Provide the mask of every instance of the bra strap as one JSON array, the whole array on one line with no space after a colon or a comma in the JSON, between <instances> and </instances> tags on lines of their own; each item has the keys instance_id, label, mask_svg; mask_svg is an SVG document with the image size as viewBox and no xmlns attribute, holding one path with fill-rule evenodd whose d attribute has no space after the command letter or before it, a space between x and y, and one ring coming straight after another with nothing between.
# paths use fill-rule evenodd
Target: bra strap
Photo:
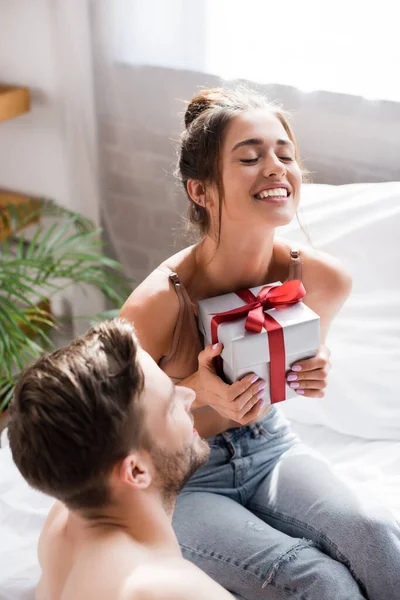
<instances>
[{"instance_id":1,"label":"bra strap","mask_svg":"<svg viewBox=\"0 0 400 600\"><path fill-rule=\"evenodd\" d=\"M166 274L167 274L174 286L175 287L179 286L180 288L180 281L178 276L177 273L165 266L160 266L156 268Z\"/></svg>"},{"instance_id":2,"label":"bra strap","mask_svg":"<svg viewBox=\"0 0 400 600\"><path fill-rule=\"evenodd\" d=\"M174 332L171 346L167 356L163 357L163 360L167 361L171 359L174 354L176 353L179 342L179 338L184 320L185 308L187 300L184 287L181 284L177 273L165 266L160 266L156 269L162 271L167 274L169 278L173 285L177 295L179 303L179 314L176 326Z\"/></svg>"},{"instance_id":3,"label":"bra strap","mask_svg":"<svg viewBox=\"0 0 400 600\"><path fill-rule=\"evenodd\" d=\"M290 249L290 257L289 272L287 280L302 280L302 264L300 256L300 251L297 249Z\"/></svg>"}]
</instances>

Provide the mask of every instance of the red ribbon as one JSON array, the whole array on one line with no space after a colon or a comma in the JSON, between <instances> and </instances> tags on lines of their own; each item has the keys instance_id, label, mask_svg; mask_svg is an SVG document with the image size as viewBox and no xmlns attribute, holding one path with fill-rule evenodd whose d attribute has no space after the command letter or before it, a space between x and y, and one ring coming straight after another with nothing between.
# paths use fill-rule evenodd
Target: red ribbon
<instances>
[{"instance_id":1,"label":"red ribbon","mask_svg":"<svg viewBox=\"0 0 400 600\"><path fill-rule=\"evenodd\" d=\"M278 286L264 286L256 297L248 288L235 293L247 304L235 309L214 315L211 321L211 335L213 344L218 343L218 326L223 323L235 321L247 315L245 326L246 330L259 333L265 328L268 333L268 340L270 356L270 390L271 404L284 400L286 396L285 365L285 348L283 330L280 324L270 314L265 314L265 310L286 306L299 302L306 293L301 280L292 280Z\"/></svg>"}]
</instances>

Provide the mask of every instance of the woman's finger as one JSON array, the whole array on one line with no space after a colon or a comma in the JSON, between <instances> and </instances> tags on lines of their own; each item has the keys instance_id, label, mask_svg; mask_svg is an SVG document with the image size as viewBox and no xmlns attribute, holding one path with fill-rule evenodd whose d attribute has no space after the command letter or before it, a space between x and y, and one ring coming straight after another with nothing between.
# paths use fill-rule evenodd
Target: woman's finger
<instances>
[{"instance_id":1,"label":"woman's finger","mask_svg":"<svg viewBox=\"0 0 400 600\"><path fill-rule=\"evenodd\" d=\"M311 389L320 390L325 389L327 385L326 379L322 379L320 380L305 380L297 382L290 382L289 386L296 391L301 390L307 390Z\"/></svg>"},{"instance_id":2,"label":"woman's finger","mask_svg":"<svg viewBox=\"0 0 400 600\"><path fill-rule=\"evenodd\" d=\"M327 365L322 369L318 369L310 371L298 372L291 371L287 374L286 378L288 383L295 382L299 382L306 380L322 380L327 378L329 370L329 365Z\"/></svg>"},{"instance_id":3,"label":"woman's finger","mask_svg":"<svg viewBox=\"0 0 400 600\"><path fill-rule=\"evenodd\" d=\"M265 381L259 379L254 383L243 393L237 397L235 399L232 403L232 409L239 413L243 411L247 405L253 406L255 402L259 399L264 395L267 384ZM242 413L245 414L249 408Z\"/></svg>"},{"instance_id":4,"label":"woman's finger","mask_svg":"<svg viewBox=\"0 0 400 600\"><path fill-rule=\"evenodd\" d=\"M223 347L224 346L220 343L212 345L208 345L199 353L198 358L199 367L206 368L215 373L214 358L222 352Z\"/></svg>"},{"instance_id":5,"label":"woman's finger","mask_svg":"<svg viewBox=\"0 0 400 600\"><path fill-rule=\"evenodd\" d=\"M312 358L299 361L292 365L291 371L297 372L301 372L308 371L325 368L329 363L327 355L320 351L316 356Z\"/></svg>"},{"instance_id":6,"label":"woman's finger","mask_svg":"<svg viewBox=\"0 0 400 600\"><path fill-rule=\"evenodd\" d=\"M263 399L259 399L250 410L246 413L244 415L240 420L240 424L242 425L246 425L250 423L259 417L260 411L261 409L265 409L265 405L263 405Z\"/></svg>"},{"instance_id":7,"label":"woman's finger","mask_svg":"<svg viewBox=\"0 0 400 600\"><path fill-rule=\"evenodd\" d=\"M252 413L253 409L257 404L261 406L261 404L264 405L268 400L266 392L264 387L263 389L256 391L256 392L249 401L244 404L241 409L237 414L237 418L242 422L242 419L249 414Z\"/></svg>"},{"instance_id":8,"label":"woman's finger","mask_svg":"<svg viewBox=\"0 0 400 600\"><path fill-rule=\"evenodd\" d=\"M228 398L230 401L234 401L244 394L249 394L253 385L257 385L261 382L260 378L256 374L252 373L248 375L239 380L235 382L229 386L229 391ZM253 395L252 391L250 396L248 395L247 401Z\"/></svg>"},{"instance_id":9,"label":"woman's finger","mask_svg":"<svg viewBox=\"0 0 400 600\"><path fill-rule=\"evenodd\" d=\"M303 397L318 398L322 398L326 395L325 394L324 390L310 389L296 389L295 392Z\"/></svg>"}]
</instances>

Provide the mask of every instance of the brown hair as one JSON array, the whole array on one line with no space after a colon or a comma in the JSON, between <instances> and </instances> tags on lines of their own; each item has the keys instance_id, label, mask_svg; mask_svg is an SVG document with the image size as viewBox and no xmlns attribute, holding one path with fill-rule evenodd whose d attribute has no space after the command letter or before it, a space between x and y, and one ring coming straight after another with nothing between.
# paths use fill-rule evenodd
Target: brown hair
<instances>
[{"instance_id":1,"label":"brown hair","mask_svg":"<svg viewBox=\"0 0 400 600\"><path fill-rule=\"evenodd\" d=\"M110 502L110 495L107 483L107 476L117 461L124 458L133 449L141 445L144 438L142 412L139 399L143 386L143 374L137 360L137 343L132 325L121 318L100 323L66 347L39 359L22 373L17 384L10 408L10 418L8 432L13 459L21 473L31 486L62 501L72 509L90 509L102 507Z\"/></svg>"},{"instance_id":2,"label":"brown hair","mask_svg":"<svg viewBox=\"0 0 400 600\"><path fill-rule=\"evenodd\" d=\"M207 187L211 184L216 184L219 195L219 235L221 226L221 207L224 195L223 191L221 173L221 145L224 132L227 126L236 115L254 109L264 109L270 111L278 118L295 147L295 158L301 168L298 146L292 129L288 121L288 114L275 103L270 101L263 94L240 87L235 90L231 90L219 88L204 90L195 96L189 103L184 117L185 129L181 136L177 170L176 174L183 184L189 200L188 218L191 224L198 229L202 237L209 232L210 224L207 209L193 201L188 193L187 184L189 179L199 180L204 184L207 197ZM302 168L303 174L308 173Z\"/></svg>"}]
</instances>

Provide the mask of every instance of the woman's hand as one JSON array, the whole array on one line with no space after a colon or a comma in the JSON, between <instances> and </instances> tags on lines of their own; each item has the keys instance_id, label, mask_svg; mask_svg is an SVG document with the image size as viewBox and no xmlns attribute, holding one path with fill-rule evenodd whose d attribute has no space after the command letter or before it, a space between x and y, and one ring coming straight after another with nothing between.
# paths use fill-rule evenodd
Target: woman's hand
<instances>
[{"instance_id":1,"label":"woman's hand","mask_svg":"<svg viewBox=\"0 0 400 600\"><path fill-rule=\"evenodd\" d=\"M201 396L207 404L213 408L223 417L241 425L245 425L255 420L263 409L265 403L263 399L266 383L253 373L230 385L224 382L216 373L214 362L214 358L220 354L222 350L222 344L217 344L213 346L209 345L199 354L199 366L198 373L201 390Z\"/></svg>"},{"instance_id":2,"label":"woman's hand","mask_svg":"<svg viewBox=\"0 0 400 600\"><path fill-rule=\"evenodd\" d=\"M321 346L316 356L310 359L298 361L292 366L287 376L287 381L291 388L299 394L309 397L320 398L324 398L324 390L327 384L327 377L331 366L329 361L330 353L329 349L325 346Z\"/></svg>"}]
</instances>

